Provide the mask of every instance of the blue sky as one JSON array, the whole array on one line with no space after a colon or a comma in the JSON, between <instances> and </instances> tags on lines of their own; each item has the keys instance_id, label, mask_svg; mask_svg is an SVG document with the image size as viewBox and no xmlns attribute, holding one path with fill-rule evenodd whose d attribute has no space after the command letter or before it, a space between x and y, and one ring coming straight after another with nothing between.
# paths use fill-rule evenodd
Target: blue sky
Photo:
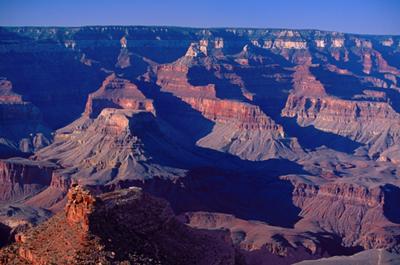
<instances>
[{"instance_id":1,"label":"blue sky","mask_svg":"<svg viewBox=\"0 0 400 265\"><path fill-rule=\"evenodd\" d=\"M316 29L358 33L381 34L395 34L400 35L400 0L275 0L200 0L194 1L184 0L47 0L0 0L0 26L70 26L93 25L165 25L199 27L241 27L276 28Z\"/></svg>"}]
</instances>

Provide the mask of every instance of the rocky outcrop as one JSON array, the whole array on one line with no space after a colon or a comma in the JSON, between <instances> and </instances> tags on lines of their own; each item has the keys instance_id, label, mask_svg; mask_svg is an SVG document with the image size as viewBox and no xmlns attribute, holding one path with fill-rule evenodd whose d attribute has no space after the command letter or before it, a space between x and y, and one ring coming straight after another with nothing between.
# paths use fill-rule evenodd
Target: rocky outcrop
<instances>
[{"instance_id":1,"label":"rocky outcrop","mask_svg":"<svg viewBox=\"0 0 400 265\"><path fill-rule=\"evenodd\" d=\"M331 40L331 47L336 48L340 48L344 46L344 39L342 38L335 38Z\"/></svg>"},{"instance_id":2,"label":"rocky outcrop","mask_svg":"<svg viewBox=\"0 0 400 265\"><path fill-rule=\"evenodd\" d=\"M114 73L105 79L101 87L95 92L89 95L84 114L92 118L97 117L100 113L102 109L107 108L114 108L131 109L133 110L154 112L154 108L151 100L147 99L134 84L125 79L118 78Z\"/></svg>"},{"instance_id":3,"label":"rocky outcrop","mask_svg":"<svg viewBox=\"0 0 400 265\"><path fill-rule=\"evenodd\" d=\"M365 47L365 43L361 50L358 53L362 60L363 70L364 74L371 74L373 70L379 73L388 73L396 75L400 75L400 71L396 68L388 64L388 63L383 57L381 53L376 50L372 49L372 44L369 46Z\"/></svg>"},{"instance_id":4,"label":"rocky outcrop","mask_svg":"<svg viewBox=\"0 0 400 265\"><path fill-rule=\"evenodd\" d=\"M49 144L51 140L51 130L44 125L42 121L42 117L39 109L31 103L23 100L21 95L14 93L11 82L6 79L2 78L0 80L0 158L6 158L20 153L18 152L29 153L38 150Z\"/></svg>"},{"instance_id":5,"label":"rocky outcrop","mask_svg":"<svg viewBox=\"0 0 400 265\"><path fill-rule=\"evenodd\" d=\"M279 49L306 49L307 47L307 43L304 41L298 41L286 40L278 39L274 41L273 47Z\"/></svg>"},{"instance_id":6,"label":"rocky outcrop","mask_svg":"<svg viewBox=\"0 0 400 265\"><path fill-rule=\"evenodd\" d=\"M200 146L228 152L248 160L267 160L273 158L285 158L293 160L299 157L304 152L295 138L287 137L284 132L282 126L278 125L257 107L253 105L233 101L221 100L216 100L185 98L184 101L189 103L192 107L200 111L206 117L216 122L211 133L196 142Z\"/></svg>"},{"instance_id":7,"label":"rocky outcrop","mask_svg":"<svg viewBox=\"0 0 400 265\"><path fill-rule=\"evenodd\" d=\"M233 122L238 124L241 128L250 129L263 129L272 130L283 136L284 135L282 127L278 125L270 118L261 111L259 107L249 104L237 101L227 100L222 100L202 98L185 97L183 100L197 110L202 113L202 115L211 120L223 123Z\"/></svg>"},{"instance_id":8,"label":"rocky outcrop","mask_svg":"<svg viewBox=\"0 0 400 265\"><path fill-rule=\"evenodd\" d=\"M308 222L314 222L318 227L330 232L341 236L343 246L348 247L353 247L360 246L365 249L377 248L375 249L383 248L398 252L400 243L398 239L400 232L400 227L399 223L400 212L396 207L396 201L400 194L398 187L393 185L373 186L366 186L342 180L314 183L309 179L305 181L298 177L293 176L286 179L291 180L294 185L293 196L293 202L302 209L299 215L303 217L296 225L297 228L308 226Z\"/></svg>"},{"instance_id":9,"label":"rocky outcrop","mask_svg":"<svg viewBox=\"0 0 400 265\"><path fill-rule=\"evenodd\" d=\"M0 160L0 179L1 183L0 196L0 200L4 202L17 201L34 195L50 185L52 172L56 167L54 164L45 162L38 162L25 159L21 159L15 158L16 159Z\"/></svg>"},{"instance_id":10,"label":"rocky outcrop","mask_svg":"<svg viewBox=\"0 0 400 265\"><path fill-rule=\"evenodd\" d=\"M315 45L319 48L325 48L326 44L325 40L323 39L316 39L315 41Z\"/></svg>"},{"instance_id":11,"label":"rocky outcrop","mask_svg":"<svg viewBox=\"0 0 400 265\"><path fill-rule=\"evenodd\" d=\"M212 98L216 98L215 85L211 84L204 86L194 86L189 84L187 74L188 76L189 67L181 62L178 63L158 66L156 72L157 70L157 83L162 89L164 91L170 92L179 97L191 97Z\"/></svg>"},{"instance_id":12,"label":"rocky outcrop","mask_svg":"<svg viewBox=\"0 0 400 265\"><path fill-rule=\"evenodd\" d=\"M272 39L264 40L263 48L274 49L306 49L307 47L307 42L305 39L301 38L301 35L299 31L289 30L281 30L283 31L275 32L273 34L275 38L276 39ZM253 45L260 47L261 47L260 43L258 40L254 40Z\"/></svg>"},{"instance_id":13,"label":"rocky outcrop","mask_svg":"<svg viewBox=\"0 0 400 265\"><path fill-rule=\"evenodd\" d=\"M318 80L317 81L315 76L311 74L309 67L307 64L295 67L295 71L293 75L293 83L294 93L297 95L303 95L305 94L309 96L322 96L326 95L325 89L324 88L322 84Z\"/></svg>"},{"instance_id":14,"label":"rocky outcrop","mask_svg":"<svg viewBox=\"0 0 400 265\"><path fill-rule=\"evenodd\" d=\"M328 118L333 120L335 115L338 120L341 119L348 121L346 122L361 120L365 121L370 121L375 118L379 120L391 119L394 120L398 118L398 115L387 103L379 102L348 101L334 98L323 98L299 97L295 95L291 95L288 99L285 109L283 111L283 116L297 117L299 123L303 125L308 125L320 116L324 116L324 121Z\"/></svg>"},{"instance_id":15,"label":"rocky outcrop","mask_svg":"<svg viewBox=\"0 0 400 265\"><path fill-rule=\"evenodd\" d=\"M90 264L94 263L117 264L133 263L141 264L235 264L235 252L231 242L225 233L200 230L187 227L176 220L169 206L165 201L150 196L144 193L138 188L133 187L129 189L95 196L88 191L79 186L73 186L69 192L67 205L65 210L41 225L16 236L16 243L0 251L0 264L22 264L26 261L30 264Z\"/></svg>"},{"instance_id":16,"label":"rocky outcrop","mask_svg":"<svg viewBox=\"0 0 400 265\"><path fill-rule=\"evenodd\" d=\"M358 101L344 100L331 97L318 98L314 97L298 96L293 94L288 97L285 108L282 111L282 115L286 117L296 117L298 125L305 126L313 125L314 127L323 131L330 132L347 137L358 142L368 144L369 148L369 156L374 157L389 147L399 142L398 134L399 136L400 125L397 121L399 118L399 114L395 112L389 104L385 102L378 102Z\"/></svg>"},{"instance_id":17,"label":"rocky outcrop","mask_svg":"<svg viewBox=\"0 0 400 265\"><path fill-rule=\"evenodd\" d=\"M61 190L63 192L67 193L68 190L72 183L70 178L66 175L61 172L57 171L54 171L52 175L52 178L50 186L57 189Z\"/></svg>"},{"instance_id":18,"label":"rocky outcrop","mask_svg":"<svg viewBox=\"0 0 400 265\"><path fill-rule=\"evenodd\" d=\"M168 135L176 135L174 129L158 121L152 113L144 110L118 109L107 108L102 110L98 117L82 128L78 129L74 126L65 131L73 131L60 138L52 145L42 150L36 154L36 159L41 160L55 159L69 172L72 179L78 179L84 183L96 185L102 185L123 180L142 180L160 176L167 178L174 178L182 175L185 170L171 169L159 165L165 163L173 163L170 161L179 161L182 168L188 160L201 164L198 158L186 151L178 144L171 140ZM169 150L180 150L177 156L168 156Z\"/></svg>"},{"instance_id":19,"label":"rocky outcrop","mask_svg":"<svg viewBox=\"0 0 400 265\"><path fill-rule=\"evenodd\" d=\"M200 42L198 43L191 43L185 55L185 56L190 57L196 57L200 55L204 55L207 56L207 52L208 42L207 40L200 40Z\"/></svg>"},{"instance_id":20,"label":"rocky outcrop","mask_svg":"<svg viewBox=\"0 0 400 265\"><path fill-rule=\"evenodd\" d=\"M66 216L66 220L68 224L73 225L79 225L83 232L89 232L89 227L92 223L89 219L94 210L96 199L90 192L91 191L81 189L79 186L73 186L67 195L67 203L65 207Z\"/></svg>"}]
</instances>

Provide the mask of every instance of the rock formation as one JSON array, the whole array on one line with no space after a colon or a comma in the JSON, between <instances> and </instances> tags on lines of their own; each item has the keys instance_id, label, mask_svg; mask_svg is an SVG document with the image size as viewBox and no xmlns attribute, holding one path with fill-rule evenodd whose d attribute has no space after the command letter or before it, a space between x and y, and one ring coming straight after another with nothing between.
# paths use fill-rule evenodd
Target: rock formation
<instances>
[{"instance_id":1,"label":"rock formation","mask_svg":"<svg viewBox=\"0 0 400 265\"><path fill-rule=\"evenodd\" d=\"M68 193L68 200L65 210L38 226L25 232L16 235L16 243L2 250L0 254L0 264L99 264L125 264L129 263L140 264L235 264L235 251L230 240L224 232L215 232L189 228L176 220L167 202L150 196L135 187L125 190L95 196L89 191L79 186L73 186Z\"/></svg>"},{"instance_id":2,"label":"rock formation","mask_svg":"<svg viewBox=\"0 0 400 265\"><path fill-rule=\"evenodd\" d=\"M288 98L285 108L281 114L288 117L296 117L298 123L302 126L313 126L321 130L344 136L361 143L367 144L369 149L369 156L375 157L389 147L398 143L399 127L397 120L399 114L388 104L384 102L375 102L343 100L331 97L317 98L304 97L292 95Z\"/></svg>"},{"instance_id":3,"label":"rock formation","mask_svg":"<svg viewBox=\"0 0 400 265\"><path fill-rule=\"evenodd\" d=\"M215 124L211 132L197 142L199 146L221 151L227 152L248 160L267 160L273 158L285 158L293 160L303 153L301 146L297 142L295 138L291 138L286 136L281 126L277 124L258 107L251 104L229 99L218 99L215 85L211 84L203 86L195 86L189 83L188 77L189 69L199 62L191 60L179 60L171 64L162 66L157 68L157 83L163 91L171 92Z\"/></svg>"},{"instance_id":4,"label":"rock formation","mask_svg":"<svg viewBox=\"0 0 400 265\"><path fill-rule=\"evenodd\" d=\"M73 181L69 174L62 173L62 170L59 171L55 170L52 174L50 185L46 187L43 191L25 201L24 204L25 205L32 207L46 209L52 212L57 212L61 210L64 206L68 190Z\"/></svg>"},{"instance_id":5,"label":"rock formation","mask_svg":"<svg viewBox=\"0 0 400 265\"><path fill-rule=\"evenodd\" d=\"M1 123L0 128L0 158L6 158L15 155L20 155L23 153L31 153L47 145L51 142L51 130L43 123L40 111L38 108L31 103L23 100L22 96L13 91L12 83L6 79L0 77L0 119Z\"/></svg>"},{"instance_id":6,"label":"rock formation","mask_svg":"<svg viewBox=\"0 0 400 265\"><path fill-rule=\"evenodd\" d=\"M145 97L137 88L134 84L125 79L117 78L115 74L112 74L105 79L101 87L95 92L89 95L84 114L92 118L97 117L104 108L117 108L128 109L141 110L145 111L154 112L154 108L151 100L145 98Z\"/></svg>"},{"instance_id":7,"label":"rock formation","mask_svg":"<svg viewBox=\"0 0 400 265\"><path fill-rule=\"evenodd\" d=\"M293 198L294 204L302 209L299 215L303 217L296 225L296 227L302 227L307 226L312 222L316 222L316 226L334 234L342 235L342 245L346 247L355 247L360 246L364 249L369 249L374 248L378 249L383 248L398 252L398 239L400 232L399 220L400 212L396 207L397 200L400 196L399 190L396 186L388 184L381 186L365 186L361 184L349 183L342 180L329 181L320 183L313 183L311 178L302 179L297 177L289 178L294 184Z\"/></svg>"},{"instance_id":8,"label":"rock formation","mask_svg":"<svg viewBox=\"0 0 400 265\"><path fill-rule=\"evenodd\" d=\"M50 185L52 172L57 167L54 164L46 162L39 162L23 159L13 158L15 159L0 160L0 177L1 183L0 200L4 202L11 202L27 198L36 194L49 185Z\"/></svg>"},{"instance_id":9,"label":"rock formation","mask_svg":"<svg viewBox=\"0 0 400 265\"><path fill-rule=\"evenodd\" d=\"M68 170L79 174L72 173L72 176L86 176L80 178L84 183L99 184L105 184L113 180L124 179L144 179L150 177L157 171L162 174L163 170L154 165L152 167L150 157L147 153L147 148L156 148L155 145L144 146L140 136L143 134L147 135L162 136L160 129L157 124L152 113L145 111L130 110L126 109L122 110L106 108L102 110L98 117L87 127L79 132L75 131L72 136L65 135L55 142L55 146L43 149L40 153L37 153L37 159L43 160L50 159L57 159L64 168L69 168ZM147 166L143 164L148 164L152 169L150 174ZM172 148L167 144L166 148Z\"/></svg>"}]
</instances>

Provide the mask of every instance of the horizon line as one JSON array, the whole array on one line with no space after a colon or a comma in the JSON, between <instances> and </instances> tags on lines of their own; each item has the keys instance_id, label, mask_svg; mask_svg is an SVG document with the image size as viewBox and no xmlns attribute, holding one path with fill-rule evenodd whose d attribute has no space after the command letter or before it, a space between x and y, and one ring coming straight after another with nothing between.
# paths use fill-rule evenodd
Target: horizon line
<instances>
[{"instance_id":1,"label":"horizon line","mask_svg":"<svg viewBox=\"0 0 400 265\"><path fill-rule=\"evenodd\" d=\"M170 25L151 25L129 24L89 24L85 25L74 26L68 25L0 25L0 27L7 28L73 28L96 27L149 27L147 28L154 27L178 28L185 29L233 29L256 30L286 30L309 31L316 31L338 33L350 35L361 35L384 36L391 36L400 37L400 34L385 34L363 33L359 33L339 31L333 30L306 28L291 28L259 27L232 26L216 26L208 27L192 26Z\"/></svg>"}]
</instances>

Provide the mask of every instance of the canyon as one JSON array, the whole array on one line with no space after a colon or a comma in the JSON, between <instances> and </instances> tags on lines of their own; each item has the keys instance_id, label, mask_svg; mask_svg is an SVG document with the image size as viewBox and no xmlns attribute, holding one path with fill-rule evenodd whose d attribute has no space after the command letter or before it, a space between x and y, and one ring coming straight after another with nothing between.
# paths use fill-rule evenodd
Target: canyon
<instances>
[{"instance_id":1,"label":"canyon","mask_svg":"<svg viewBox=\"0 0 400 265\"><path fill-rule=\"evenodd\" d=\"M400 36L377 36L313 30L223 28L205 29L153 26L88 26L84 27L0 27L0 223L0 264L214 264L340 264L341 260L388 260L388 265L400 255L400 177L399 173L400 119Z\"/></svg>"}]
</instances>

